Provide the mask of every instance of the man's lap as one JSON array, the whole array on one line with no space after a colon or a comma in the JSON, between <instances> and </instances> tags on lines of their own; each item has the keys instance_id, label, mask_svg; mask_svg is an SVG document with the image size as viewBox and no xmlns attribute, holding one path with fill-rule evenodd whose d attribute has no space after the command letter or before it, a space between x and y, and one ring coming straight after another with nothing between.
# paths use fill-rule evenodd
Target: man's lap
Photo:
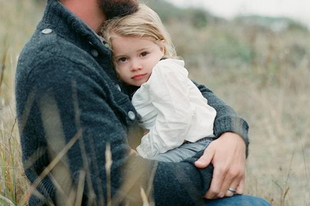
<instances>
[{"instance_id":1,"label":"man's lap","mask_svg":"<svg viewBox=\"0 0 310 206\"><path fill-rule=\"evenodd\" d=\"M232 197L231 197L213 200L208 200L202 205L200 206L270 206L272 205L265 200L261 198L247 195L236 195Z\"/></svg>"}]
</instances>

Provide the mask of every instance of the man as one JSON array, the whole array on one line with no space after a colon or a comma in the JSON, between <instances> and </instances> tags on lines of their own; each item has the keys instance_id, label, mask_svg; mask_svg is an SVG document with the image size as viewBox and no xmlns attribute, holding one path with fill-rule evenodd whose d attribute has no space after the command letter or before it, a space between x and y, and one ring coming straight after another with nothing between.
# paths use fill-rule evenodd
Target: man
<instances>
[{"instance_id":1,"label":"man","mask_svg":"<svg viewBox=\"0 0 310 206\"><path fill-rule=\"evenodd\" d=\"M146 201L154 201L156 205L211 205L224 204L237 205L268 205L264 201L254 197L233 195L243 193L246 150L248 143L247 134L248 124L204 86L198 86L202 93L217 111L217 117L215 121L215 134L217 138L209 147L192 158L180 163L166 163L147 160L130 153L128 141L132 139L126 135L136 129L138 116L126 93L132 88L120 86L110 60L111 52L105 42L96 34L105 20L118 16L125 15L136 11L138 2L135 0L48 0L44 15L34 34L21 53L16 72L16 94L17 112L25 172L31 183L29 205L141 205ZM226 196L234 196L230 199L206 200L202 197L213 199ZM214 178L210 187L212 173Z\"/></svg>"}]
</instances>

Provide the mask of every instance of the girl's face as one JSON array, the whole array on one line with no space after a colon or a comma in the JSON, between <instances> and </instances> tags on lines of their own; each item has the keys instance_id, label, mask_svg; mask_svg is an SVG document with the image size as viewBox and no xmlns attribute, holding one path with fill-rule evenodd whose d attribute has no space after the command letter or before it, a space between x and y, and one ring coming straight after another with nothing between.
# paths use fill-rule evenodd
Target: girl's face
<instances>
[{"instance_id":1,"label":"girl's face","mask_svg":"<svg viewBox=\"0 0 310 206\"><path fill-rule=\"evenodd\" d=\"M161 42L156 43L152 38L144 37L135 37L121 36L114 34L112 39L112 43L113 51L114 58L113 58L115 66L121 80L130 85L140 86L148 80L152 72L153 68L160 60L164 54L164 50Z\"/></svg>"}]
</instances>

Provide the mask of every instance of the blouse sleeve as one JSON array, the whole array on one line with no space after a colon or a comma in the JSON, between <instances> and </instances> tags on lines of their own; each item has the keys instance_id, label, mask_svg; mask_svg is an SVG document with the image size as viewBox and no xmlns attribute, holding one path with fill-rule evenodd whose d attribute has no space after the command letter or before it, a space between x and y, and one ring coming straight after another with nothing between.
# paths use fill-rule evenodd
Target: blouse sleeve
<instances>
[{"instance_id":1,"label":"blouse sleeve","mask_svg":"<svg viewBox=\"0 0 310 206\"><path fill-rule=\"evenodd\" d=\"M141 144L136 148L140 155L146 158L150 158L160 153L162 153L179 146L184 142L187 132L190 126L193 112L191 106L189 98L189 90L186 81L190 81L187 76L188 74L187 70L182 66L174 61L177 60L162 60L154 67L152 75L148 82L149 86L149 93L153 106L157 109L158 113L155 124L146 135L142 136Z\"/></svg>"}]
</instances>

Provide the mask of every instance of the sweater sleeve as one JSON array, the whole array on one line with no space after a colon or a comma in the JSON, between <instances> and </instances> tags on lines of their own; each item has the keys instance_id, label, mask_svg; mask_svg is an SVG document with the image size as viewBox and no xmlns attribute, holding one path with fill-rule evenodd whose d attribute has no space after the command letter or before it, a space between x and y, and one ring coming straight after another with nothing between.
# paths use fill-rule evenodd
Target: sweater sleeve
<instances>
[{"instance_id":1,"label":"sweater sleeve","mask_svg":"<svg viewBox=\"0 0 310 206\"><path fill-rule=\"evenodd\" d=\"M154 198L155 205L170 206L195 205L207 190L211 182L212 168L198 169L194 166L194 159L178 163L164 163L144 159L138 156L128 155L130 148L127 141L126 132L126 118L122 116L122 111L116 106L131 103L124 97L116 99L110 92L101 88L111 87L105 79L100 79L100 74L94 72L91 65L74 64L68 59L59 57L58 61L52 60L46 60L45 65L40 65L39 69L33 69L26 80L22 79L22 75L18 74L17 81L17 103L23 153L26 174L32 183L40 183L37 190L56 205L67 199L68 195L79 192L83 193L82 205L88 205L95 202L99 205L106 205L108 201L119 202L127 202L131 205L142 205L136 203L142 201L141 190L143 189L148 196ZM29 205L35 205L43 199L38 197Z\"/></svg>"},{"instance_id":2,"label":"sweater sleeve","mask_svg":"<svg viewBox=\"0 0 310 206\"><path fill-rule=\"evenodd\" d=\"M246 154L248 157L248 150L249 142L248 133L249 127L247 122L235 112L233 108L228 105L222 100L215 95L212 91L204 86L194 82L201 92L206 99L207 97L209 105L213 107L216 110L217 114L214 123L214 135L217 137L226 132L232 132L237 134L241 136L243 139L246 145Z\"/></svg>"}]
</instances>

